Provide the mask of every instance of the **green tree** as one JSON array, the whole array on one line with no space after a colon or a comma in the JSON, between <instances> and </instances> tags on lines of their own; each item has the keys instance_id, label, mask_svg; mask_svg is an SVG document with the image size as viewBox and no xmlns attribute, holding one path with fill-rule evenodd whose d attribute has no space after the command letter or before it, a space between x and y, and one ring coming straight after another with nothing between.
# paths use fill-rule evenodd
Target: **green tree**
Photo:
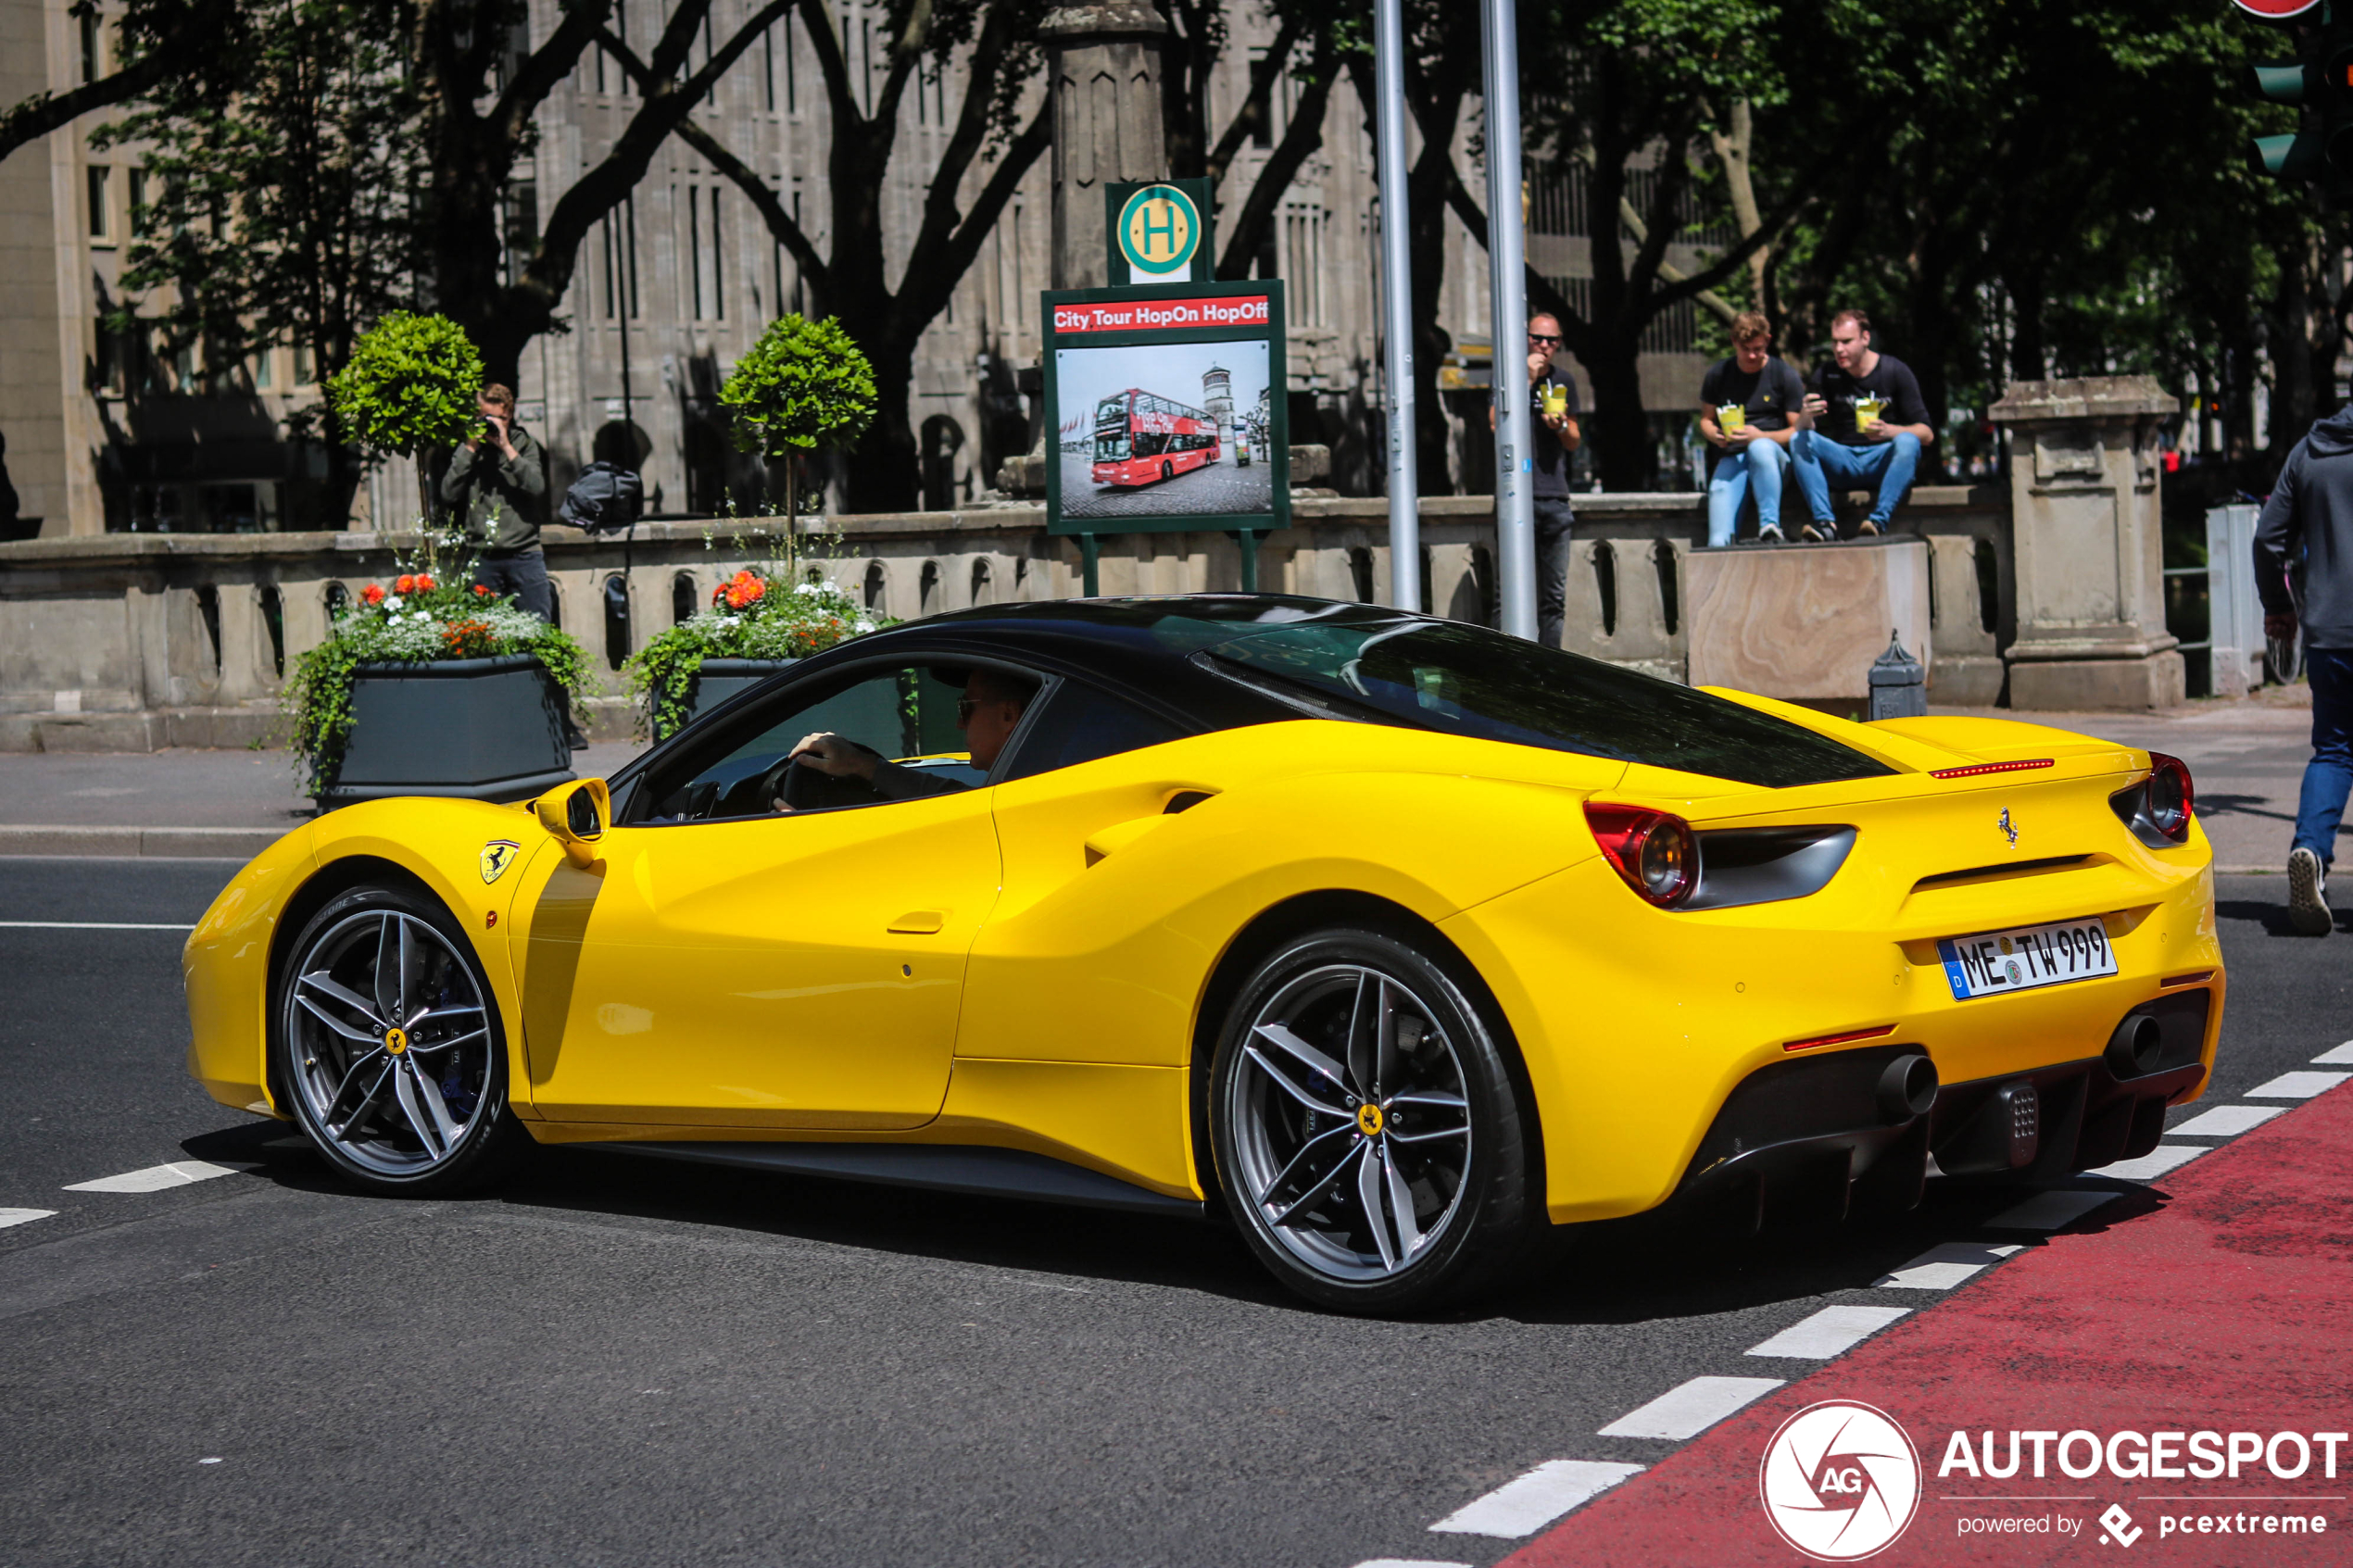
<instances>
[{"instance_id":1,"label":"green tree","mask_svg":"<svg viewBox=\"0 0 2353 1568\"><path fill-rule=\"evenodd\" d=\"M372 454L412 457L429 529L433 519L430 458L434 449L454 445L480 424L477 398L485 378L483 358L463 329L447 317L398 311L387 316L359 338L349 361L328 386L336 417L350 438Z\"/></svg>"},{"instance_id":2,"label":"green tree","mask_svg":"<svg viewBox=\"0 0 2353 1568\"><path fill-rule=\"evenodd\" d=\"M235 77L216 68L220 58L233 56L245 40L249 18L237 0L131 0L116 19L103 18L94 0L78 0L68 9L80 31L82 82L63 93L43 91L0 111L0 160L85 114L120 106L166 85L185 91L199 82L216 94L223 94ZM107 69L110 33L114 69Z\"/></svg>"},{"instance_id":3,"label":"green tree","mask_svg":"<svg viewBox=\"0 0 2353 1568\"><path fill-rule=\"evenodd\" d=\"M786 534L789 552L799 522L795 470L800 455L825 446L850 446L868 430L877 412L877 386L874 368L859 345L834 317L812 322L795 313L774 320L752 348L739 359L720 392L720 402L730 411L733 439L737 449L768 459L783 458L786 468Z\"/></svg>"},{"instance_id":4,"label":"green tree","mask_svg":"<svg viewBox=\"0 0 2353 1568\"><path fill-rule=\"evenodd\" d=\"M144 296L166 301L157 315L169 350L199 345L217 378L252 347L286 344L307 350L322 385L343 370L364 326L412 299L421 250L408 198L421 173L416 127L420 100L401 66L402 34L393 15L371 0L296 0L222 52L222 65L243 86L234 96L218 102L202 77L175 76L156 86L138 110L93 137L96 144L144 143L148 197L131 241L121 282L129 295L112 324L128 340L145 342ZM327 484L313 525L334 528L348 518L361 468L330 401L291 417L290 434L323 444Z\"/></svg>"}]
</instances>

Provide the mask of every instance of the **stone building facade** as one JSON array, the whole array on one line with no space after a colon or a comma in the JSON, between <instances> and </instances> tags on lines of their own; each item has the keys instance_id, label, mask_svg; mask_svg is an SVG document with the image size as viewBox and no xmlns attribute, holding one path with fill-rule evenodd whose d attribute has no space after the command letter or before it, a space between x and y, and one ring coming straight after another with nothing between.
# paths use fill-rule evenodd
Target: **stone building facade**
<instances>
[{"instance_id":1,"label":"stone building facade","mask_svg":"<svg viewBox=\"0 0 2353 1568\"><path fill-rule=\"evenodd\" d=\"M313 367L284 347L236 367L129 362L98 321L120 299L118 278L143 179L135 148L93 151L94 116L0 164L0 427L25 517L41 519L40 533L274 531L321 470L317 456L283 440L283 416L318 395ZM563 309L571 330L539 338L524 354L521 417L548 446L557 494L587 460L637 451L654 510L678 517L761 509L765 476L731 448L715 395L732 364L773 317L805 302L797 267L738 190L673 138L634 194L589 239ZM1290 184L1257 270L1288 280L1290 316L1288 408L1293 440L1331 448L1331 485L1347 495L1378 491L1381 414L1376 184L1371 132L1353 91L1331 94L1321 146ZM945 511L982 499L1001 459L1028 448L1036 431L1021 372L1038 359L1037 292L1050 284L1051 169L1041 157L920 345L910 417L919 443L921 506ZM825 252L827 107L798 12L743 56L699 117L804 217ZM512 188L508 226L523 234L621 131L632 105L619 70L591 55L541 109L535 157ZM1486 488L1485 420L1475 417L1485 376L1486 265L1481 246L1450 217L1441 325L1466 352L1449 405L1463 427L1453 473L1425 487ZM64 0L0 0L0 102L107 69L108 30L85 25ZM928 180L959 107L953 66L906 94L889 191L890 271L900 272ZM1211 97L1213 129L1230 120L1275 31L1264 15L1239 5ZM1589 273L1579 205L1538 192L1530 258L1567 280ZM877 0L835 0L828 10L854 77L878 88L887 66ZM1695 400L1700 359L1668 330L1644 362L1645 398L1670 421ZM412 470L397 463L374 471L359 500L366 523L398 528L419 509ZM1263 143L1244 147L1220 188L1221 206L1236 211L1284 132L1293 88L1284 80ZM646 52L663 19L654 7L620 6L620 26ZM714 0L713 32L742 25L752 0ZM543 39L557 22L556 0L531 0L531 36ZM1467 116L1457 146L1466 170L1477 121Z\"/></svg>"}]
</instances>

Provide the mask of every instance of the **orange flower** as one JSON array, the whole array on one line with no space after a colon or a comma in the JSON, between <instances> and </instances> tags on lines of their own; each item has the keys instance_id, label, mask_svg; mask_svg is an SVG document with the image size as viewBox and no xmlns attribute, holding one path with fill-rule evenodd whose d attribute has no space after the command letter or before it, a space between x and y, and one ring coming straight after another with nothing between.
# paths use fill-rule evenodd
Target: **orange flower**
<instances>
[{"instance_id":1,"label":"orange flower","mask_svg":"<svg viewBox=\"0 0 2353 1568\"><path fill-rule=\"evenodd\" d=\"M381 585L371 583L362 588L360 596L365 604L372 608L382 603L385 596L385 591Z\"/></svg>"},{"instance_id":2,"label":"orange flower","mask_svg":"<svg viewBox=\"0 0 2353 1568\"><path fill-rule=\"evenodd\" d=\"M491 591L485 584L477 583L473 585L473 593L478 596L486 598L491 596Z\"/></svg>"},{"instance_id":3,"label":"orange flower","mask_svg":"<svg viewBox=\"0 0 2353 1568\"><path fill-rule=\"evenodd\" d=\"M411 575L404 574L396 579L395 591L402 595L408 595L415 591L416 578Z\"/></svg>"},{"instance_id":4,"label":"orange flower","mask_svg":"<svg viewBox=\"0 0 2353 1568\"><path fill-rule=\"evenodd\" d=\"M428 574L417 574L414 579L414 589L418 592L431 592L436 587L435 580Z\"/></svg>"}]
</instances>

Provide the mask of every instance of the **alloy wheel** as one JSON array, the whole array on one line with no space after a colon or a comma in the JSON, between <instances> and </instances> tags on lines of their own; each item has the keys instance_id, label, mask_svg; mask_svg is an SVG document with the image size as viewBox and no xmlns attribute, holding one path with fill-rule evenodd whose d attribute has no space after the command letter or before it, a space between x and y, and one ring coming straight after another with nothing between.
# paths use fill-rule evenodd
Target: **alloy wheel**
<instances>
[{"instance_id":1,"label":"alloy wheel","mask_svg":"<svg viewBox=\"0 0 2353 1568\"><path fill-rule=\"evenodd\" d=\"M362 1170L392 1178L423 1176L450 1162L484 1114L497 1112L490 1094L495 1057L484 1001L471 967L442 933L426 922L398 910L366 909L332 924L303 953L286 992L284 1025L295 1087L316 1132Z\"/></svg>"},{"instance_id":2,"label":"alloy wheel","mask_svg":"<svg viewBox=\"0 0 2353 1568\"><path fill-rule=\"evenodd\" d=\"M1233 1151L1245 1200L1270 1238L1317 1274L1352 1283L1378 1282L1400 1274L1422 1259L1459 1210L1473 1149L1464 1063L1433 1009L1396 976L1363 964L1323 965L1296 977L1270 997L1251 1023L1227 1087Z\"/></svg>"}]
</instances>

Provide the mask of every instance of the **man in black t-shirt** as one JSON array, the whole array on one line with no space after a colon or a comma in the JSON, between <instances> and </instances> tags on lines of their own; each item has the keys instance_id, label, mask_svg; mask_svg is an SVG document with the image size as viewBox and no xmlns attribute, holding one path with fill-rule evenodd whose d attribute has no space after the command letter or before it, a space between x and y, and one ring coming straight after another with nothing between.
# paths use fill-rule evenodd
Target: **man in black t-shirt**
<instances>
[{"instance_id":1,"label":"man in black t-shirt","mask_svg":"<svg viewBox=\"0 0 2353 1568\"><path fill-rule=\"evenodd\" d=\"M1753 488L1756 500L1759 541L1783 542L1780 521L1783 478L1789 462L1788 446L1805 392L1794 370L1769 354L1770 328L1764 315L1743 311L1731 323L1734 355L1713 367L1703 381L1699 423L1702 433L1714 449L1708 495L1708 545L1713 548L1731 544L1743 502Z\"/></svg>"},{"instance_id":2,"label":"man in black t-shirt","mask_svg":"<svg viewBox=\"0 0 2353 1568\"><path fill-rule=\"evenodd\" d=\"M1910 484L1923 450L1935 437L1916 378L1906 364L1872 349L1869 321L1861 311L1848 309L1831 318L1832 363L1820 367L1811 380L1803 410L1806 420L1791 445L1797 479L1813 518L1805 536L1813 540L1837 537L1830 495L1833 482L1844 488L1877 483L1877 499L1858 533L1866 536L1881 533Z\"/></svg>"},{"instance_id":3,"label":"man in black t-shirt","mask_svg":"<svg viewBox=\"0 0 2353 1568\"><path fill-rule=\"evenodd\" d=\"M1580 444L1579 397L1573 379L1555 370L1552 362L1563 341L1558 319L1548 313L1539 313L1529 320L1526 372L1530 402L1531 483L1538 574L1539 640L1544 646L1559 647L1563 633L1570 535L1574 520L1569 487L1570 457Z\"/></svg>"}]
</instances>

